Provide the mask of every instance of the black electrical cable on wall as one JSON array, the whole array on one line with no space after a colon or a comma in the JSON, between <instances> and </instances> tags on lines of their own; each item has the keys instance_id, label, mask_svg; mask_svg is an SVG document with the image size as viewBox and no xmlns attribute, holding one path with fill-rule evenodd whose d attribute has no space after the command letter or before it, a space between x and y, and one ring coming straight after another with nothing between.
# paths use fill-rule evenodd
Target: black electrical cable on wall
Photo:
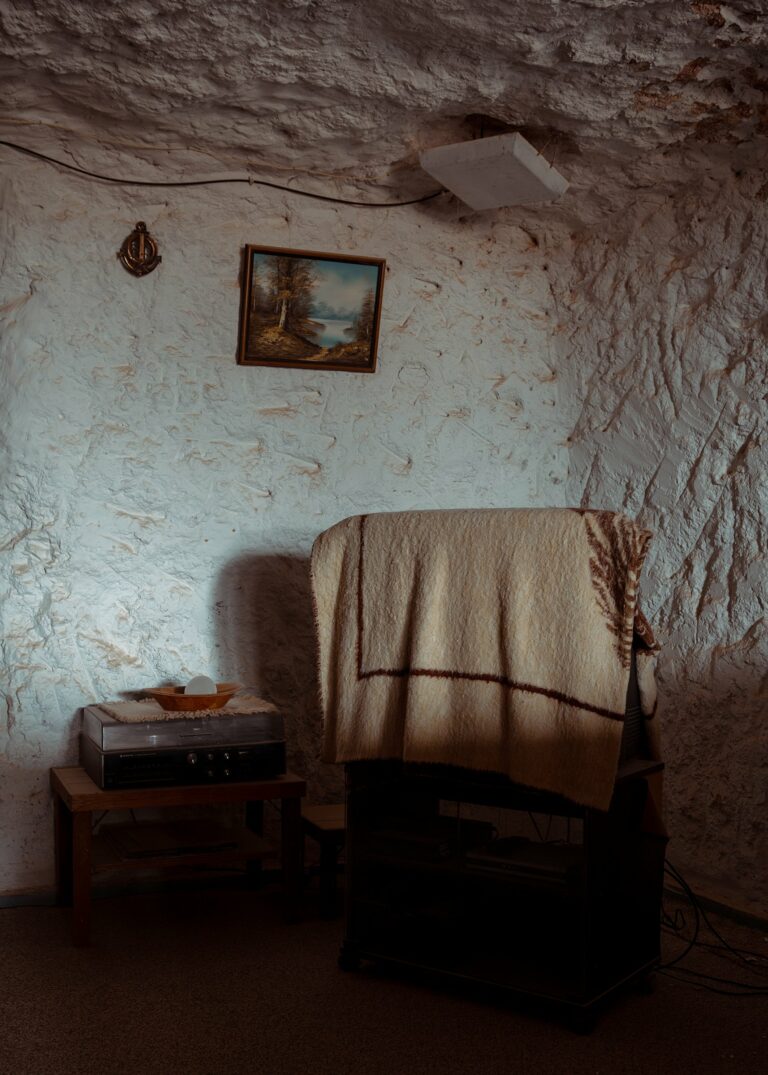
<instances>
[{"instance_id":1,"label":"black electrical cable on wall","mask_svg":"<svg viewBox=\"0 0 768 1075\"><path fill-rule=\"evenodd\" d=\"M320 201L365 208L393 208L419 204L433 199L447 192L444 188L416 198L394 202L370 202L353 200L316 193L249 176L243 177L178 181L170 181L127 179L100 174L60 160L18 144L0 139L0 145L58 167L98 180L120 185L167 188L230 184L241 184L261 186Z\"/></svg>"}]
</instances>

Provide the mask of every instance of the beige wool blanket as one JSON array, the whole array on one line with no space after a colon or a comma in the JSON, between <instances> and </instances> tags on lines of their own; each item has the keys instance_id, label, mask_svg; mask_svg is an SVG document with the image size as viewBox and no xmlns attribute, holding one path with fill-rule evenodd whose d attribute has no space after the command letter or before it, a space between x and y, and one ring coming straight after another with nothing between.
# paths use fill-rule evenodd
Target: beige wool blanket
<instances>
[{"instance_id":1,"label":"beige wool blanket","mask_svg":"<svg viewBox=\"0 0 768 1075\"><path fill-rule=\"evenodd\" d=\"M623 516L607 512L571 509L405 511L352 517L321 534L313 546L311 570L319 641L319 670L324 719L324 759L333 763L377 758L445 764L503 773L519 783L562 794L584 805L608 808L617 771L633 643L640 643L637 661L643 711L654 743L655 690L653 672L656 643L637 605L638 580L651 534Z\"/></svg>"}]
</instances>

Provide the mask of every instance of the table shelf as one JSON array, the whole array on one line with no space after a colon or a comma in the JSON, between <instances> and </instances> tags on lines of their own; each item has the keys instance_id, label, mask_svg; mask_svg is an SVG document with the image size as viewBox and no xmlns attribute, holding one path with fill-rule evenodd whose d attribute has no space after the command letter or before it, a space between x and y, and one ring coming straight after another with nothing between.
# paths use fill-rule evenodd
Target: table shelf
<instances>
[{"instance_id":1,"label":"table shelf","mask_svg":"<svg viewBox=\"0 0 768 1075\"><path fill-rule=\"evenodd\" d=\"M169 869L177 867L215 867L223 869L245 869L249 863L271 857L279 859L279 849L272 843L246 829L234 829L217 825L204 825L204 831L194 822L165 824L161 822L105 825L93 839L92 852L92 873Z\"/></svg>"}]
</instances>

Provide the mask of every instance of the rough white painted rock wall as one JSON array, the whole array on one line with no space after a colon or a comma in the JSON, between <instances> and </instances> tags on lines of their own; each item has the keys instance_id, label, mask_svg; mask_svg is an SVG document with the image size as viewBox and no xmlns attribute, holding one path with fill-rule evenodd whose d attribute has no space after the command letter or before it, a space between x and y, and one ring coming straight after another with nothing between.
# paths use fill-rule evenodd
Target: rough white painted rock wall
<instances>
[{"instance_id":1,"label":"rough white painted rock wall","mask_svg":"<svg viewBox=\"0 0 768 1075\"><path fill-rule=\"evenodd\" d=\"M737 176L726 173L703 177L671 196L659 190L637 195L595 228L576 230L563 254L574 264L568 288L557 292L566 391L574 411L568 502L627 511L656 532L644 578L645 606L664 643L660 664L663 734L668 765L666 785L671 837L670 856L704 892L764 915L768 910L768 634L766 630L768 523L768 214L763 175L756 169Z\"/></svg>"},{"instance_id":2,"label":"rough white painted rock wall","mask_svg":"<svg viewBox=\"0 0 768 1075\"><path fill-rule=\"evenodd\" d=\"M5 161L0 196L1 398L0 606L5 712L0 709L0 893L46 885L51 876L47 766L76 758L74 713L81 703L202 669L261 685L289 710L294 764L311 775L315 794L333 790L337 774L319 765L306 556L315 533L354 511L427 506L583 503L626 510L657 531L644 583L647 607L662 637L661 684L672 856L708 893L766 913L766 495L766 213L764 177L747 169L740 179L722 171L678 188L683 162L658 156L638 165L645 190L631 191L616 174L559 208L473 218L448 205L378 213L335 209L272 194L209 190L142 196L63 177L28 162ZM379 372L373 376L235 367L240 244L260 242L385 256L389 260ZM145 219L163 244L164 263L152 277L137 282L122 271L113 254L137 219ZM569 432L571 477L564 489Z\"/></svg>"},{"instance_id":3,"label":"rough white painted rock wall","mask_svg":"<svg viewBox=\"0 0 768 1075\"><path fill-rule=\"evenodd\" d=\"M68 177L28 161L4 161L0 190L1 394L0 602L4 708L0 716L0 893L49 885L53 876L47 767L77 760L75 712L82 704L202 671L255 684L287 708L293 764L309 775L315 794L334 788L339 774L319 765L312 634L306 559L316 534L341 518L362 511L432 507L562 504L567 461L550 345L551 302L542 249L506 215L460 219L454 205L377 212L334 208L274 194L217 188L142 194ZM384 256L390 269L385 286L379 371L372 375L236 367L240 247L247 242ZM137 281L120 267L114 252L140 218L161 243L163 263L153 275Z\"/></svg>"},{"instance_id":4,"label":"rough white painted rock wall","mask_svg":"<svg viewBox=\"0 0 768 1075\"><path fill-rule=\"evenodd\" d=\"M94 140L132 164L138 154L155 170L188 160L198 173L211 165L238 168L247 160L260 175L347 170L351 175L384 180L398 161L392 187L411 182L424 191L424 178L415 165L418 149L469 137L465 117L480 113L529 131L536 146L550 145L575 185L589 187L594 166L662 148L704 146L709 154L731 158L739 142L748 148L766 134L768 19L757 0L730 0L729 4L659 0L420 0L229 0L225 6L208 0L44 0L0 0L0 92L7 112L24 121L23 144L41 133L48 144L63 127L66 150L82 162L94 159Z\"/></svg>"}]
</instances>

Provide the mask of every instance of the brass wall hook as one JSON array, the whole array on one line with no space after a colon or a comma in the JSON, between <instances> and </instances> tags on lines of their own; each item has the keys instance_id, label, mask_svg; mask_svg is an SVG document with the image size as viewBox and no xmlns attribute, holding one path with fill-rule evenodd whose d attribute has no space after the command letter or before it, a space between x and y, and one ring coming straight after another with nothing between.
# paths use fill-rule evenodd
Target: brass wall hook
<instances>
[{"instance_id":1,"label":"brass wall hook","mask_svg":"<svg viewBox=\"0 0 768 1075\"><path fill-rule=\"evenodd\" d=\"M140 220L131 234L126 238L117 254L118 258L126 270L138 277L146 275L153 271L162 260L158 252L158 245L156 241L148 232L144 222Z\"/></svg>"}]
</instances>

